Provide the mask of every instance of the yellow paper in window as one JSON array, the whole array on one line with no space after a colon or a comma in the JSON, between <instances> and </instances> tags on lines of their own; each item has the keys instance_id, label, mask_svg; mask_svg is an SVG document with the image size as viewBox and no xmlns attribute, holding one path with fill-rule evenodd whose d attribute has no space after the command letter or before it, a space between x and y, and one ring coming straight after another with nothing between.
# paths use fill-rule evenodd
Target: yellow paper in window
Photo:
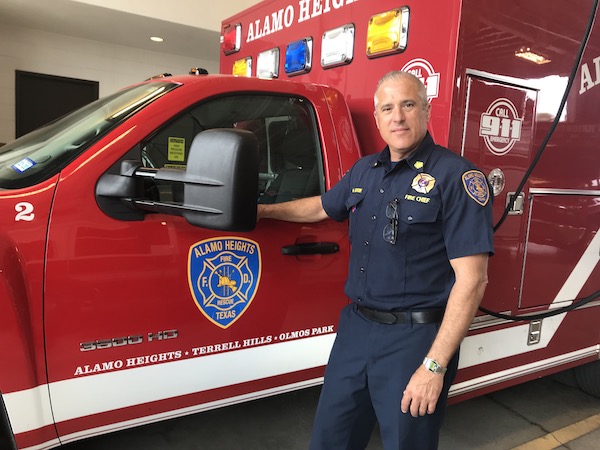
<instances>
[{"instance_id":1,"label":"yellow paper in window","mask_svg":"<svg viewBox=\"0 0 600 450\"><path fill-rule=\"evenodd\" d=\"M185 139L177 137L168 137L168 161L179 161L183 162L185 159Z\"/></svg>"}]
</instances>

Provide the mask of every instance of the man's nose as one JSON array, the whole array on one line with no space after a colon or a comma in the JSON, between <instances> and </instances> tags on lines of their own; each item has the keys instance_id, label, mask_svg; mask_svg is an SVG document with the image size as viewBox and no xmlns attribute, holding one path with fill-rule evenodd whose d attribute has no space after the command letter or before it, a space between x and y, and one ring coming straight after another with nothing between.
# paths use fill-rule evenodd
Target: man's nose
<instances>
[{"instance_id":1,"label":"man's nose","mask_svg":"<svg viewBox=\"0 0 600 450\"><path fill-rule=\"evenodd\" d=\"M405 117L404 112L402 109L402 107L398 106L393 109L393 113L392 117L394 122L400 122L404 121Z\"/></svg>"}]
</instances>

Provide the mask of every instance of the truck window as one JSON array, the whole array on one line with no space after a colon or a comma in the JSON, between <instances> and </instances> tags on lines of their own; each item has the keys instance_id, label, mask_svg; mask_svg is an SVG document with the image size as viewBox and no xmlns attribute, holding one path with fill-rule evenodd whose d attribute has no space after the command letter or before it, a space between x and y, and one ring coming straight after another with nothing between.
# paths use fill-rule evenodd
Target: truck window
<instances>
[{"instance_id":1,"label":"truck window","mask_svg":"<svg viewBox=\"0 0 600 450\"><path fill-rule=\"evenodd\" d=\"M260 94L244 94L215 98L205 101L182 114L160 129L141 144L142 166L150 168L170 168L185 170L190 148L194 137L201 131L214 128L237 128L253 132L258 138L260 156L258 202L272 203L321 194L324 190L323 164L314 113L308 101L301 98ZM156 191L160 201L182 201L183 187L175 183L157 182Z\"/></svg>"},{"instance_id":2,"label":"truck window","mask_svg":"<svg viewBox=\"0 0 600 450\"><path fill-rule=\"evenodd\" d=\"M167 82L157 82L137 86L120 91L110 96L98 100L86 106L16 140L0 148L0 188L13 189L31 186L49 178L56 174L98 140L129 117L179 85Z\"/></svg>"}]
</instances>

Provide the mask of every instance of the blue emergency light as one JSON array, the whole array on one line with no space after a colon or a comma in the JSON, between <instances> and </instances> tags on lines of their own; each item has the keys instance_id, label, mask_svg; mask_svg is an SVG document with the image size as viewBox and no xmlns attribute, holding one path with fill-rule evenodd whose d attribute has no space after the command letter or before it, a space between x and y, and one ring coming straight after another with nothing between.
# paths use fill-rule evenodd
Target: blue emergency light
<instances>
[{"instance_id":1,"label":"blue emergency light","mask_svg":"<svg viewBox=\"0 0 600 450\"><path fill-rule=\"evenodd\" d=\"M308 37L288 44L285 54L285 64L284 69L287 75L291 76L309 72L312 64L312 49L313 47L312 38Z\"/></svg>"}]
</instances>

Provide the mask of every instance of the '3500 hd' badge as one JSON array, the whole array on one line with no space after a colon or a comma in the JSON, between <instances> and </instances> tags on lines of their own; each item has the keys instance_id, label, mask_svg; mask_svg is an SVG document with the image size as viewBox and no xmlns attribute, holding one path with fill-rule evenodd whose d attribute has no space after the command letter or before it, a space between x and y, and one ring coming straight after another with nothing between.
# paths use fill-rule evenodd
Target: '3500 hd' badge
<instances>
[{"instance_id":1,"label":"'3500 hd' badge","mask_svg":"<svg viewBox=\"0 0 600 450\"><path fill-rule=\"evenodd\" d=\"M235 237L221 237L198 242L190 247L188 262L188 276L191 293L201 312L212 322L222 328L226 328L233 324L247 309L255 296L260 281L262 264L259 244L251 240Z\"/></svg>"}]
</instances>

